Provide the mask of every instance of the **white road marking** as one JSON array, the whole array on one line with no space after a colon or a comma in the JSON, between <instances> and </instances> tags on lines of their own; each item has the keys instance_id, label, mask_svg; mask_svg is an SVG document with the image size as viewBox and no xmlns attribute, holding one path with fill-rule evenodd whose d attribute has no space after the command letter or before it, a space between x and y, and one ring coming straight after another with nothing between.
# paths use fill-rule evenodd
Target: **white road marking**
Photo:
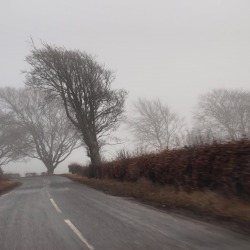
<instances>
[{"instance_id":1,"label":"white road marking","mask_svg":"<svg viewBox=\"0 0 250 250\"><path fill-rule=\"evenodd\" d=\"M90 250L95 250L93 246L90 244L88 242L77 228L72 224L70 220L66 219L64 220L65 222L72 230L79 238Z\"/></svg>"},{"instance_id":2,"label":"white road marking","mask_svg":"<svg viewBox=\"0 0 250 250\"><path fill-rule=\"evenodd\" d=\"M55 202L51 197L50 200L52 204L58 213L62 213L62 212Z\"/></svg>"}]
</instances>

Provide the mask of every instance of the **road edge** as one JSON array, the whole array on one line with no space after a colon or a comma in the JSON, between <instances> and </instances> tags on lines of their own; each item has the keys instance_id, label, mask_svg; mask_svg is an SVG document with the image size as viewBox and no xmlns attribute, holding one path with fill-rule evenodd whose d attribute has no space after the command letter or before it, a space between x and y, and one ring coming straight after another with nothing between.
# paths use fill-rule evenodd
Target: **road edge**
<instances>
[{"instance_id":1,"label":"road edge","mask_svg":"<svg viewBox=\"0 0 250 250\"><path fill-rule=\"evenodd\" d=\"M22 183L17 181L10 181L9 185L2 187L0 185L0 197L5 194L22 185Z\"/></svg>"},{"instance_id":2,"label":"road edge","mask_svg":"<svg viewBox=\"0 0 250 250\"><path fill-rule=\"evenodd\" d=\"M222 218L204 213L200 211L192 209L176 208L171 208L163 206L154 202L151 202L143 199L131 197L119 192L115 190L97 185L92 184L85 182L81 179L76 179L67 174L61 174L60 176L67 178L82 185L89 187L104 193L108 195L115 196L124 197L122 198L128 199L134 202L148 206L152 208L161 210L161 211L181 216L184 216L193 219L212 224L229 230L238 233L248 236L250 236L250 227L249 222L245 223L242 221L233 220Z\"/></svg>"}]
</instances>

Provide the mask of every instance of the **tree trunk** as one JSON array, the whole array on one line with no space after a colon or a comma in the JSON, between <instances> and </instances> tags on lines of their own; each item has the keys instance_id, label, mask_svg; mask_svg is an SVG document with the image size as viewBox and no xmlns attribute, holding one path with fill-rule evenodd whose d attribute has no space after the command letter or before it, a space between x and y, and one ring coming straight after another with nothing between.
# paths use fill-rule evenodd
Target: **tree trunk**
<instances>
[{"instance_id":1,"label":"tree trunk","mask_svg":"<svg viewBox=\"0 0 250 250\"><path fill-rule=\"evenodd\" d=\"M55 167L56 166L52 166L54 165L49 163L44 163L47 169L47 174L52 175L54 173Z\"/></svg>"},{"instance_id":2,"label":"tree trunk","mask_svg":"<svg viewBox=\"0 0 250 250\"><path fill-rule=\"evenodd\" d=\"M52 175L54 173L54 169L48 169L47 167L47 174Z\"/></svg>"},{"instance_id":3,"label":"tree trunk","mask_svg":"<svg viewBox=\"0 0 250 250\"><path fill-rule=\"evenodd\" d=\"M99 173L98 168L101 164L101 156L99 150L100 150L97 142L92 142L90 146L88 147L89 151L89 156L91 160L90 173L90 177L94 177L95 178L99 177Z\"/></svg>"}]
</instances>

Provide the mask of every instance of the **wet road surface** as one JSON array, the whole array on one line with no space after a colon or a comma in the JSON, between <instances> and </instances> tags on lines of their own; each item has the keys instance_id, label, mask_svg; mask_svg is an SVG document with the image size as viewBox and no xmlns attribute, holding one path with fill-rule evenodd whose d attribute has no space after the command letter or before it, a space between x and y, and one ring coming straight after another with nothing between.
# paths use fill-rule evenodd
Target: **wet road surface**
<instances>
[{"instance_id":1,"label":"wet road surface","mask_svg":"<svg viewBox=\"0 0 250 250\"><path fill-rule=\"evenodd\" d=\"M195 249L200 250L204 249L219 250L250 250L250 238L213 225L181 216L173 215L129 200L125 198L111 196L59 176L42 176L40 177L21 178L22 185L11 192L0 197L0 250L73 250L78 249L91 250L174 250Z\"/></svg>"}]
</instances>

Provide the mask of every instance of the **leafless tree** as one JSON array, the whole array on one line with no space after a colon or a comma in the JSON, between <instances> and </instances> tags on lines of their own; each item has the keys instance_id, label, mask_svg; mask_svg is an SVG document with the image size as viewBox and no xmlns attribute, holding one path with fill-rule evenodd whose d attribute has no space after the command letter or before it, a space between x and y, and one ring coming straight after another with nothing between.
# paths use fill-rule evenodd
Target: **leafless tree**
<instances>
[{"instance_id":1,"label":"leafless tree","mask_svg":"<svg viewBox=\"0 0 250 250\"><path fill-rule=\"evenodd\" d=\"M8 122L10 121L9 117L0 112L0 167L7 164L11 161L19 160L21 158L25 156L22 153L21 148L26 150L28 149L26 141L26 135L25 131L21 128L16 126Z\"/></svg>"},{"instance_id":2,"label":"leafless tree","mask_svg":"<svg viewBox=\"0 0 250 250\"><path fill-rule=\"evenodd\" d=\"M201 127L212 130L214 135L218 139L234 139L236 140L243 137L250 137L250 91L238 90L217 89L201 96L194 116L197 124Z\"/></svg>"},{"instance_id":3,"label":"leafless tree","mask_svg":"<svg viewBox=\"0 0 250 250\"><path fill-rule=\"evenodd\" d=\"M194 127L191 129L186 131L183 135L183 145L184 145L188 147L198 147L203 145L207 145L211 144L216 141L219 142L218 138L212 130L208 128L207 129L198 127Z\"/></svg>"},{"instance_id":4,"label":"leafless tree","mask_svg":"<svg viewBox=\"0 0 250 250\"><path fill-rule=\"evenodd\" d=\"M33 47L30 55L26 59L32 69L27 74L27 85L45 90L48 95L52 98L59 96L64 106L67 116L72 123L80 132L92 164L92 167L99 165L101 161L100 149L111 132L115 130L119 121L121 120L124 109L124 103L127 94L125 90L111 90L111 84L114 79L114 74L96 61L94 57L86 53L75 50L69 50L52 46L46 44L40 49Z\"/></svg>"},{"instance_id":5,"label":"leafless tree","mask_svg":"<svg viewBox=\"0 0 250 250\"><path fill-rule=\"evenodd\" d=\"M176 146L178 142L178 137L181 130L183 126L183 119L178 116L177 114L173 113L167 105L165 105L158 99L152 101L145 99L139 99L134 105L134 111L135 115L130 118L128 123L131 128L134 135L141 145L149 146L151 149L155 149L160 150L172 148Z\"/></svg>"},{"instance_id":6,"label":"leafless tree","mask_svg":"<svg viewBox=\"0 0 250 250\"><path fill-rule=\"evenodd\" d=\"M68 120L65 114L64 108L56 101L47 103L44 100L44 94L40 91L28 90L22 89L18 90L11 88L2 88L0 91L0 104L3 112L11 118L9 123L25 131L28 136L26 141L29 146L29 150L22 150L23 155L41 160L46 167L49 174L53 173L58 164L67 158L74 148L78 147L77 140L76 131L72 129L72 125Z\"/></svg>"}]
</instances>

